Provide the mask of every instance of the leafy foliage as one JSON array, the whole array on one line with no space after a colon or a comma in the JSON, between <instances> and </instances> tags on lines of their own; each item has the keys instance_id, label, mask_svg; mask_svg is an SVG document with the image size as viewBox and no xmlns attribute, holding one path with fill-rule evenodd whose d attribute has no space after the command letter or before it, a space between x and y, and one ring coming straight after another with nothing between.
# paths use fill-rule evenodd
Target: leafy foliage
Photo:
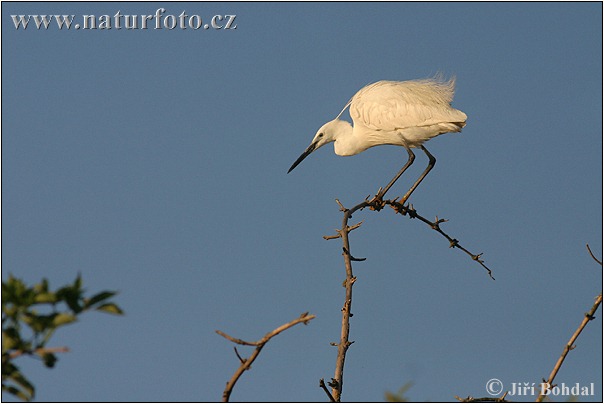
<instances>
[{"instance_id":1,"label":"leafy foliage","mask_svg":"<svg viewBox=\"0 0 604 404\"><path fill-rule=\"evenodd\" d=\"M11 275L6 282L2 281L2 390L7 392L25 401L33 399L35 392L34 386L21 372L13 361L20 356L27 355L40 358L46 367L53 368L58 359L55 353L68 351L67 347L47 348L47 343L58 328L77 321L79 315L86 311L94 310L119 315L123 314L122 310L114 303L107 301L117 293L105 290L90 297L85 297L80 274L73 283L60 288L54 292L50 290L47 278L29 288L22 280Z\"/></svg>"}]
</instances>

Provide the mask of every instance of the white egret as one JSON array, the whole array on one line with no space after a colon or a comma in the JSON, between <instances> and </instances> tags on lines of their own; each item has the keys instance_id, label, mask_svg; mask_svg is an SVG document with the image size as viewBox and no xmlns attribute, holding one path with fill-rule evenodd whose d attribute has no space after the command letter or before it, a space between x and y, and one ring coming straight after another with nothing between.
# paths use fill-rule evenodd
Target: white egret
<instances>
[{"instance_id":1,"label":"white egret","mask_svg":"<svg viewBox=\"0 0 604 404\"><path fill-rule=\"evenodd\" d=\"M386 187L379 189L376 198L380 200L390 188L413 162L415 157L411 148L421 148L429 159L429 164L420 177L404 196L400 203L405 202L433 167L436 160L422 144L429 139L448 132L460 132L465 125L467 117L465 113L451 107L455 86L455 78L445 81L436 76L435 78L397 82L398 81L381 81L365 86L354 95L335 119L325 124L318 130L311 143L289 169L288 174L309 155L326 144L334 141L334 150L337 155L344 156L356 155L371 147L382 145L395 145L404 147L408 153L408 161ZM348 107L349 113L355 126L339 118Z\"/></svg>"}]
</instances>

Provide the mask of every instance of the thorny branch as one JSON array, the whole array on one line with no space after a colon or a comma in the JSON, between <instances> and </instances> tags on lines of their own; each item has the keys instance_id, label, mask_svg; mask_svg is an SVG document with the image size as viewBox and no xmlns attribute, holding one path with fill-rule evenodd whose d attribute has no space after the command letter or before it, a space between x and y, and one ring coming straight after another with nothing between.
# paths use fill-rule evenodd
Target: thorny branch
<instances>
[{"instance_id":1,"label":"thorny branch","mask_svg":"<svg viewBox=\"0 0 604 404\"><path fill-rule=\"evenodd\" d=\"M360 227L362 222L349 226L348 222L354 213L367 207L379 212L385 205L390 205L397 213L421 220L449 240L450 246L459 248L471 257L487 270L489 276L494 280L490 269L486 266L481 258L482 254L474 255L460 245L458 240L452 238L441 229L439 225L447 220L436 218L434 223L419 215L413 207L393 200L383 200L379 198L375 198L370 201L367 199L350 209L345 208L340 201L336 199L338 205L344 214L341 228L336 230L336 235L323 237L327 240L341 238L343 245L343 253L346 271L346 279L342 285L346 288L345 300L342 310L342 319L341 334L339 343L330 343L338 348L334 378L329 384L333 391L328 395L331 401L340 403L343 384L343 376L345 359L348 348L355 341L348 341L352 303L352 287L357 278L353 276L352 261L362 261L366 258L356 258L351 255L348 236L350 232ZM328 391L322 378L319 385L327 392Z\"/></svg>"},{"instance_id":2,"label":"thorny branch","mask_svg":"<svg viewBox=\"0 0 604 404\"><path fill-rule=\"evenodd\" d=\"M355 211L364 207L364 203L359 204L351 209L346 209L336 198L336 201L340 207L340 210L344 212L341 229L338 232L338 237L342 238L343 246L343 253L346 271L346 279L344 283L346 298L342 310L342 323L340 341L338 344L332 344L338 347L338 352L336 362L336 367L334 377L329 384L332 389L331 398L335 402L340 402L343 383L343 373L346 353L349 347L354 342L348 341L349 333L349 320L352 315L351 311L352 303L352 287L356 279L353 275L352 266L352 261L356 261L363 260L352 257L350 250L348 234L353 230L359 227L360 223L353 226L348 226L348 221L352 216Z\"/></svg>"},{"instance_id":3,"label":"thorny branch","mask_svg":"<svg viewBox=\"0 0 604 404\"><path fill-rule=\"evenodd\" d=\"M272 331L268 333L260 340L253 342L249 342L236 338L232 337L225 333L216 329L216 333L233 342L240 345L255 346L256 348L249 358L242 358L235 347L235 352L241 364L227 383L226 387L223 393L222 400L224 402L228 402L233 389L240 376L247 370L251 369L251 365L258 356L266 343L273 337L299 323L308 324L309 321L315 318L315 315L310 315L307 311L291 322L284 324Z\"/></svg>"},{"instance_id":4,"label":"thorny branch","mask_svg":"<svg viewBox=\"0 0 604 404\"><path fill-rule=\"evenodd\" d=\"M404 216L407 215L412 219L418 219L446 238L449 242L449 247L460 249L481 265L487 272L490 277L494 280L491 270L486 266L482 257L483 253L473 254L460 244L458 240L450 236L441 229L440 224L449 220L436 218L434 222L422 216L416 211L412 205L407 205L397 202L396 198L392 200L366 200L348 211L351 211L350 217L352 217L352 213L358 210L368 207L372 210L379 211L388 204L395 212ZM336 235L322 237L327 240L341 238L342 229L338 229ZM363 223L362 221L354 225L347 228L349 232L359 227ZM347 211L337 198L336 201L342 211Z\"/></svg>"},{"instance_id":5,"label":"thorny branch","mask_svg":"<svg viewBox=\"0 0 604 404\"><path fill-rule=\"evenodd\" d=\"M326 240L342 238L344 262L346 269L346 279L343 284L346 289L346 296L342 310L342 327L340 335L340 342L331 344L338 347L338 355L336 359L336 367L334 376L330 384L331 390L330 400L340 402L344 380L344 363L346 359L346 353L353 342L348 340L350 332L350 321L352 305L352 286L356 280L352 271L352 261L365 261L365 258L354 258L350 252L350 245L348 234L362 225L363 221L349 227L348 222L354 213L367 207L379 212L385 205L390 205L396 212L414 219L418 219L427 224L447 239L451 247L459 248L471 257L486 269L490 277L494 280L491 270L486 266L481 258L482 254L474 255L459 244L459 241L451 237L440 228L440 224L447 220L437 218L434 223L419 215L413 207L397 202L396 199L385 201L375 198L370 201L366 199L349 210L336 198L336 202L344 214L341 228L336 230L336 236L322 236ZM321 381L319 385L326 390L325 383Z\"/></svg>"},{"instance_id":6,"label":"thorny branch","mask_svg":"<svg viewBox=\"0 0 604 404\"><path fill-rule=\"evenodd\" d=\"M574 343L589 321L596 319L594 315L601 303L603 298L602 294L599 294L596 298L594 304L588 312L584 314L583 320L566 345L560 357L556 363L547 381L544 378L541 391L535 402L542 402L546 396L545 392L547 389L543 388L543 385L551 390L552 384L568 353L575 348ZM602 265L602 261L596 259L588 245L586 246L593 259L601 265Z\"/></svg>"},{"instance_id":7,"label":"thorny branch","mask_svg":"<svg viewBox=\"0 0 604 404\"><path fill-rule=\"evenodd\" d=\"M390 200L384 201L384 203L390 205L395 212L403 215L409 215L410 218L416 218L430 226L434 230L438 232L448 240L450 244L450 248L457 248L461 250L471 257L473 260L478 262L487 272L491 279L496 280L492 275L492 271L484 264L484 260L480 259L483 253L473 254L465 248L460 245L458 240L451 237L440 228L440 223L446 222L448 220L436 217L434 222L432 222L418 214L412 205L406 205L399 203L394 200Z\"/></svg>"}]
</instances>

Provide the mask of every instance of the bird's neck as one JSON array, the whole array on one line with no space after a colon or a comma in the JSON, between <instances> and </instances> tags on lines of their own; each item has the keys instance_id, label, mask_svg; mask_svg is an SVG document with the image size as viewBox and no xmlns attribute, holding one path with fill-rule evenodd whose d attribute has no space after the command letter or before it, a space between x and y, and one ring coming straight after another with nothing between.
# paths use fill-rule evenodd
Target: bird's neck
<instances>
[{"instance_id":1,"label":"bird's neck","mask_svg":"<svg viewBox=\"0 0 604 404\"><path fill-rule=\"evenodd\" d=\"M361 152L360 145L358 137L354 132L352 125L346 121L338 121L340 122L335 133L333 137L335 142L334 145L334 150L337 155L344 156L349 156L357 154Z\"/></svg>"}]
</instances>

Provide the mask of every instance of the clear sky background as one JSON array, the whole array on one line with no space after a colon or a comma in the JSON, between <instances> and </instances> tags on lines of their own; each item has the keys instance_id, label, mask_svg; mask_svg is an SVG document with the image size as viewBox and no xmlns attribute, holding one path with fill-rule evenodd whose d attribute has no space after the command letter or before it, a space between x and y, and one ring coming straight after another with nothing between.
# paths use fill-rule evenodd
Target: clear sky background
<instances>
[{"instance_id":1,"label":"clear sky background","mask_svg":"<svg viewBox=\"0 0 604 404\"><path fill-rule=\"evenodd\" d=\"M298 325L272 340L234 389L234 401L325 401L318 379L333 377L337 349L328 344L339 339L345 275L340 240L324 241L342 223L335 197L350 208L387 183L407 159L403 148L391 146L374 148L354 157L336 157L331 145L314 153L289 175L285 173L322 124L334 118L356 90L373 81L424 78L439 72L458 76L454 106L469 115L463 133L444 135L427 143L438 164L410 200L421 215L450 219L442 227L472 252L482 252L497 281L492 281L480 266L423 223L396 215L390 210L357 212L352 221L365 221L351 236L351 254L368 259L356 264L350 339L355 341L348 352L343 397L344 401L378 401L410 381L415 385L405 394L413 400L451 401L454 395L484 397L486 381L498 377L509 390L513 383L537 383L548 376L568 340L602 289L602 270L587 253L586 242L602 258L602 3L359 3L154 3L2 3L2 279L12 273L32 284L47 276L53 289L72 281L80 271L89 293L107 289L120 291L115 301L127 312L123 318L93 312L55 334L52 344L71 347L51 371L27 357L17 362L36 386L39 401L217 401L239 363L231 343L213 332L217 329L250 341L307 311L318 316L307 326ZM163 6L165 15L196 14L207 24L214 15L236 14L236 30L59 30L15 29L10 15L70 14L81 24L81 15L153 14ZM569 385L595 383L596 396L583 399L602 401L602 309L569 355L555 381ZM420 152L412 169L394 187L391 196L402 194L425 167L426 157Z\"/></svg>"}]
</instances>

